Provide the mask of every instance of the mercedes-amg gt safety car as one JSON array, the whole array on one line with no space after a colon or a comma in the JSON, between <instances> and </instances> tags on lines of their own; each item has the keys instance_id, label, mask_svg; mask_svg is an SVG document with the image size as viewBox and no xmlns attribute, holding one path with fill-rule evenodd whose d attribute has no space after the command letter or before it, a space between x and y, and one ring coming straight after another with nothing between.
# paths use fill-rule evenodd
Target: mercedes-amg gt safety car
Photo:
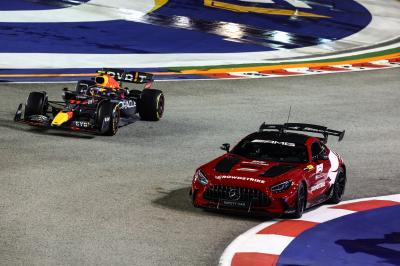
<instances>
[{"instance_id":1,"label":"mercedes-amg gt safety car","mask_svg":"<svg viewBox=\"0 0 400 266\"><path fill-rule=\"evenodd\" d=\"M115 135L119 127L135 122L138 118L137 113L142 120L153 121L157 121L162 117L164 110L164 96L162 91L150 88L153 82L153 75L149 73L139 72L128 72L118 69L106 69L98 70L98 74L93 80L82 80L78 82L74 92L65 88L62 95L63 101L49 101L46 92L31 92L28 97L26 104L20 104L14 117L14 121L23 123L39 127L60 129L93 133L104 135ZM122 82L127 82L141 84L145 84L143 90L130 89L122 87Z\"/></svg>"},{"instance_id":2,"label":"mercedes-amg gt safety car","mask_svg":"<svg viewBox=\"0 0 400 266\"><path fill-rule=\"evenodd\" d=\"M341 157L325 145L329 135L337 136L341 142L346 132L329 129L323 126L299 123L269 124L263 123L258 131L243 138L232 150L227 142L220 148L226 150L225 154L203 165L196 170L193 179L190 193L194 207L210 209L241 211L251 213L262 213L270 215L286 215L295 218L301 217L305 209L326 201L333 203L339 203L345 190L346 180L346 167ZM306 134L300 132L308 132L313 134Z\"/></svg>"}]
</instances>

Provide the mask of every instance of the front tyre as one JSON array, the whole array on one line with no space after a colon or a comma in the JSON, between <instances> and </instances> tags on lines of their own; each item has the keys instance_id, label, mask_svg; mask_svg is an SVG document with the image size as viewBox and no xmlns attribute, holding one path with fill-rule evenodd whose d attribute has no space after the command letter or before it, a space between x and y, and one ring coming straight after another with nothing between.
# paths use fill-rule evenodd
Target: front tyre
<instances>
[{"instance_id":1,"label":"front tyre","mask_svg":"<svg viewBox=\"0 0 400 266\"><path fill-rule=\"evenodd\" d=\"M139 114L142 120L151 121L156 121L160 120L164 112L165 99L162 91L154 89L145 89L141 94L139 104Z\"/></svg>"},{"instance_id":2,"label":"front tyre","mask_svg":"<svg viewBox=\"0 0 400 266\"><path fill-rule=\"evenodd\" d=\"M296 205L295 206L295 211L294 213L290 215L290 218L296 219L300 218L303 214L305 209L306 203L306 188L304 184L300 182L299 187L297 193Z\"/></svg>"},{"instance_id":3,"label":"front tyre","mask_svg":"<svg viewBox=\"0 0 400 266\"><path fill-rule=\"evenodd\" d=\"M342 197L344 193L347 179L343 169L339 168L338 171L338 173L335 182L333 186L333 189L331 197L328 202L332 204L338 204L342 199Z\"/></svg>"},{"instance_id":4,"label":"front tyre","mask_svg":"<svg viewBox=\"0 0 400 266\"><path fill-rule=\"evenodd\" d=\"M97 126L99 129L101 135L112 136L116 134L118 130L118 126L120 117L120 110L118 106L118 104L114 103L107 101L109 102L102 103L98 109L96 122L97 120Z\"/></svg>"},{"instance_id":5,"label":"front tyre","mask_svg":"<svg viewBox=\"0 0 400 266\"><path fill-rule=\"evenodd\" d=\"M47 96L45 92L31 92L28 97L25 108L24 117L26 119L34 115L46 115L47 109L48 107Z\"/></svg>"}]
</instances>

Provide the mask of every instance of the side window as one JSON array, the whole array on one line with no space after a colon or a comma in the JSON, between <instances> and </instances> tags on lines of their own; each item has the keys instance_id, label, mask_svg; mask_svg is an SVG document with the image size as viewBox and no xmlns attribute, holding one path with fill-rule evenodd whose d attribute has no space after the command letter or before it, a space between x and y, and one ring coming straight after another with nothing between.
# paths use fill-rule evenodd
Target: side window
<instances>
[{"instance_id":1,"label":"side window","mask_svg":"<svg viewBox=\"0 0 400 266\"><path fill-rule=\"evenodd\" d=\"M311 146L312 160L314 161L318 160L318 156L321 155L325 155L325 148L322 146L321 146L320 142L316 141L318 142L314 142Z\"/></svg>"}]
</instances>

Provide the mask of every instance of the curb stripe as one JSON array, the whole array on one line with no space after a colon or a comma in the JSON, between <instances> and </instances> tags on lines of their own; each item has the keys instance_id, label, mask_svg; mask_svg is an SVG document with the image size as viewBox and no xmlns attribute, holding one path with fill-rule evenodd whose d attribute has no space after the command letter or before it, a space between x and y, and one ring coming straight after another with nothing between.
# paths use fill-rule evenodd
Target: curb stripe
<instances>
[{"instance_id":1,"label":"curb stripe","mask_svg":"<svg viewBox=\"0 0 400 266\"><path fill-rule=\"evenodd\" d=\"M295 238L307 230L316 226L320 223L326 222L340 217L362 211L366 211L378 208L400 205L400 194L360 199L347 201L335 206L324 205L315 210L304 213L301 220L273 220L259 225L238 236L235 240L231 242L220 257L219 266L255 266L276 265L279 259L280 254L286 249Z\"/></svg>"},{"instance_id":2,"label":"curb stripe","mask_svg":"<svg viewBox=\"0 0 400 266\"><path fill-rule=\"evenodd\" d=\"M236 253L233 258L232 261L232 266L240 266L244 265L253 266L267 266L274 265L278 262L279 256L270 254L257 253L251 252L245 252L247 253L241 252L243 253Z\"/></svg>"},{"instance_id":3,"label":"curb stripe","mask_svg":"<svg viewBox=\"0 0 400 266\"><path fill-rule=\"evenodd\" d=\"M177 80L184 79L186 80L193 79L193 75L196 75L196 80L201 79L231 79L254 78L284 77L289 76L304 75L323 74L343 72L380 69L396 67L400 67L400 53L376 57L366 58L360 60L329 62L322 63L273 65L265 66L218 69L210 69L204 70L200 69L186 70L174 72L167 72L149 71L159 77L157 80L166 80L164 79ZM95 76L95 73L43 73L39 74L31 73L23 74L25 73L2 73L0 78L6 79L8 78L15 82L23 78L41 78L45 79L56 78L70 78L89 77Z\"/></svg>"},{"instance_id":4,"label":"curb stripe","mask_svg":"<svg viewBox=\"0 0 400 266\"><path fill-rule=\"evenodd\" d=\"M256 234L273 234L287 236L291 237L295 237L299 235L303 232L313 227L319 223L299 220L283 220L265 228Z\"/></svg>"},{"instance_id":5,"label":"curb stripe","mask_svg":"<svg viewBox=\"0 0 400 266\"><path fill-rule=\"evenodd\" d=\"M258 71L279 69L292 68L300 68L304 67L307 68L314 67L329 66L343 64L348 64L367 63L372 61L383 60L396 60L400 60L400 53L396 53L388 55L380 56L365 58L354 60L349 60L326 62L305 63L287 64L280 64L269 66L244 67L232 68L210 69L200 70L196 69L188 70L183 70L179 73L188 74L213 74L218 73L239 72Z\"/></svg>"},{"instance_id":6,"label":"curb stripe","mask_svg":"<svg viewBox=\"0 0 400 266\"><path fill-rule=\"evenodd\" d=\"M363 201L354 203L350 203L331 207L333 209L341 209L355 211L365 211L378 208L400 205L400 203L398 202L387 200L372 200L368 201Z\"/></svg>"}]
</instances>

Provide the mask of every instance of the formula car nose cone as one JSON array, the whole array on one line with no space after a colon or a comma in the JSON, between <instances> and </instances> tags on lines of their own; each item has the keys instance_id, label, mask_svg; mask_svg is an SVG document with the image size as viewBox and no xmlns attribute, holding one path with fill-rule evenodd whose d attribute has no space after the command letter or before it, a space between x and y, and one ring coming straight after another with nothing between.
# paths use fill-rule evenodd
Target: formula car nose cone
<instances>
[{"instance_id":1,"label":"formula car nose cone","mask_svg":"<svg viewBox=\"0 0 400 266\"><path fill-rule=\"evenodd\" d=\"M52 122L51 126L60 126L64 123L71 119L73 115L73 113L71 112L64 112L62 111L58 113Z\"/></svg>"}]
</instances>

